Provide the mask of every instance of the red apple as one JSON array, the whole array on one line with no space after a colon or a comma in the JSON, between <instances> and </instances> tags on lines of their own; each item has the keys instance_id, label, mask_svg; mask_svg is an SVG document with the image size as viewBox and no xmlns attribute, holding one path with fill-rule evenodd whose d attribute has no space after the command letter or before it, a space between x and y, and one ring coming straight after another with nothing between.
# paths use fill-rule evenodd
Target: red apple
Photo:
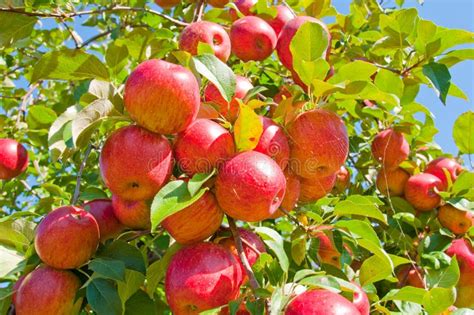
<instances>
[{"instance_id":1,"label":"red apple","mask_svg":"<svg viewBox=\"0 0 474 315\"><path fill-rule=\"evenodd\" d=\"M18 176L25 171L28 165L28 153L24 147L19 143L12 139L4 138L6 139L0 139L0 180L8 180Z\"/></svg>"},{"instance_id":2,"label":"red apple","mask_svg":"<svg viewBox=\"0 0 474 315\"><path fill-rule=\"evenodd\" d=\"M446 252L450 256L456 256L460 270L460 278L457 284L457 298L454 305L460 308L474 308L474 248L468 239L455 239Z\"/></svg>"},{"instance_id":3,"label":"red apple","mask_svg":"<svg viewBox=\"0 0 474 315\"><path fill-rule=\"evenodd\" d=\"M225 213L236 219L250 222L254 222L264 220L270 217L278 208L281 204L285 193L286 183L285 177L282 171L276 162L266 155L259 152L251 151L247 151L237 155L223 164L218 174L216 182L216 197L219 204Z\"/></svg>"},{"instance_id":4,"label":"red apple","mask_svg":"<svg viewBox=\"0 0 474 315\"><path fill-rule=\"evenodd\" d=\"M382 194L390 197L397 196L403 196L406 184L410 176L406 171L399 167L393 170L387 170L383 168L378 173L376 180L376 184L377 188Z\"/></svg>"},{"instance_id":5,"label":"red apple","mask_svg":"<svg viewBox=\"0 0 474 315\"><path fill-rule=\"evenodd\" d=\"M112 198L114 213L118 220L124 225L129 228L143 230L151 228L150 213L150 205L148 201L141 200L135 201L131 201L123 199L116 195L113 195Z\"/></svg>"},{"instance_id":6,"label":"red apple","mask_svg":"<svg viewBox=\"0 0 474 315\"><path fill-rule=\"evenodd\" d=\"M282 128L271 119L263 116L260 116L261 121L263 126L263 131L261 135L258 143L254 150L255 151L263 153L269 156L275 160L281 169L285 169L288 164L289 159L290 151L288 140Z\"/></svg>"},{"instance_id":7,"label":"red apple","mask_svg":"<svg viewBox=\"0 0 474 315\"><path fill-rule=\"evenodd\" d=\"M281 102L285 99L287 99L291 97L292 95L291 93L286 86L281 86L277 94L274 95L273 99L276 104L282 103Z\"/></svg>"},{"instance_id":8,"label":"red apple","mask_svg":"<svg viewBox=\"0 0 474 315\"><path fill-rule=\"evenodd\" d=\"M242 99L246 96L247 92L253 88L252 84L247 78L236 75L236 84L235 93L230 103L225 100L221 95L219 91L215 85L211 83L207 85L204 94L205 101L217 105L219 113L223 115L225 118L231 122L233 122L237 119L239 111L239 104L237 99Z\"/></svg>"},{"instance_id":9,"label":"red apple","mask_svg":"<svg viewBox=\"0 0 474 315\"><path fill-rule=\"evenodd\" d=\"M253 266L259 257L261 253L266 252L265 246L263 242L259 236L251 231L243 228L239 228L239 234L242 240L243 249L250 266ZM235 258L241 266L242 270L242 274L246 279L246 273L244 268L240 261L234 240L232 236L219 240L219 244L230 250L234 254Z\"/></svg>"},{"instance_id":10,"label":"red apple","mask_svg":"<svg viewBox=\"0 0 474 315\"><path fill-rule=\"evenodd\" d=\"M232 25L230 33L230 37L232 48L232 52L240 59L245 62L250 60L261 61L270 56L275 48L277 42L277 38L275 32L268 23L267 23L261 18L253 16L246 16L234 22Z\"/></svg>"},{"instance_id":11,"label":"red apple","mask_svg":"<svg viewBox=\"0 0 474 315\"><path fill-rule=\"evenodd\" d=\"M423 278L423 270L419 267L417 266L415 267L411 265L405 265L400 268L397 273L397 277L399 281L399 286L401 287L406 286L406 285L424 289L425 287L425 282Z\"/></svg>"},{"instance_id":12,"label":"red apple","mask_svg":"<svg viewBox=\"0 0 474 315\"><path fill-rule=\"evenodd\" d=\"M335 190L340 193L344 192L349 186L350 184L350 179L351 175L348 170L345 166L341 166L341 167L336 173L336 177Z\"/></svg>"},{"instance_id":13,"label":"red apple","mask_svg":"<svg viewBox=\"0 0 474 315\"><path fill-rule=\"evenodd\" d=\"M300 190L301 184L299 178L295 175L287 168L284 172L285 177L286 181L286 188L285 195L281 204L280 208L282 208L288 212L293 211L296 206L298 202L300 194ZM270 218L275 219L285 215L286 214L278 209Z\"/></svg>"},{"instance_id":14,"label":"red apple","mask_svg":"<svg viewBox=\"0 0 474 315\"><path fill-rule=\"evenodd\" d=\"M225 6L229 1L230 0L208 0L207 3L212 6L216 8L224 8Z\"/></svg>"},{"instance_id":15,"label":"red apple","mask_svg":"<svg viewBox=\"0 0 474 315\"><path fill-rule=\"evenodd\" d=\"M445 173L445 169L450 177L452 184L456 180L458 175L463 171L462 167L456 160L448 158L437 158L429 163L425 169L425 173L428 173L434 175L440 179L443 183L445 190L448 186L448 179Z\"/></svg>"},{"instance_id":16,"label":"red apple","mask_svg":"<svg viewBox=\"0 0 474 315\"><path fill-rule=\"evenodd\" d=\"M341 264L340 260L341 254L336 248L331 239L328 235L324 233L324 230L331 230L331 226L320 226L317 231L313 233L313 236L319 240L318 255L320 262L326 264L331 265L337 268L341 268Z\"/></svg>"},{"instance_id":17,"label":"red apple","mask_svg":"<svg viewBox=\"0 0 474 315\"><path fill-rule=\"evenodd\" d=\"M361 315L369 315L370 313L370 303L367 295L360 285L354 282L351 282L358 288L356 289L358 290L354 291L353 298L352 302L354 305L359 311Z\"/></svg>"},{"instance_id":18,"label":"red apple","mask_svg":"<svg viewBox=\"0 0 474 315\"><path fill-rule=\"evenodd\" d=\"M231 252L223 247L219 245L211 243L198 243L198 244L185 247L177 252L173 257L168 267L165 282L165 289L167 301L171 309L174 314L198 314L203 311L219 307L227 304L232 300L237 298L240 292L240 287L243 279L241 267Z\"/></svg>"},{"instance_id":19,"label":"red apple","mask_svg":"<svg viewBox=\"0 0 474 315\"><path fill-rule=\"evenodd\" d=\"M405 198L416 210L423 211L429 211L438 206L441 201L441 197L436 193L435 188L438 190L443 190L443 184L440 179L433 175L424 173L420 173L410 177L406 183L404 192Z\"/></svg>"},{"instance_id":20,"label":"red apple","mask_svg":"<svg viewBox=\"0 0 474 315\"><path fill-rule=\"evenodd\" d=\"M217 123L207 119L197 119L184 131L178 135L174 148L175 157L179 166L187 175L191 176L197 173L210 173L214 168L218 167L233 155L235 151L235 147L233 137L229 131Z\"/></svg>"},{"instance_id":21,"label":"red apple","mask_svg":"<svg viewBox=\"0 0 474 315\"><path fill-rule=\"evenodd\" d=\"M39 315L68 314L77 314L82 300L75 301L76 294L81 285L79 278L70 271L60 270L47 266L41 266L26 276L16 295L15 304L15 310L17 315ZM68 244L62 244L67 246Z\"/></svg>"},{"instance_id":22,"label":"red apple","mask_svg":"<svg viewBox=\"0 0 474 315\"><path fill-rule=\"evenodd\" d=\"M200 96L199 85L195 77L191 71L181 66L170 63L162 60L152 59L142 63L131 73L126 82L124 93L124 104L131 118L139 125L153 132L164 134L173 134L182 131L196 118L200 104Z\"/></svg>"},{"instance_id":23,"label":"red apple","mask_svg":"<svg viewBox=\"0 0 474 315\"><path fill-rule=\"evenodd\" d=\"M293 38L300 26L307 22L312 22L320 24L324 29L327 33L329 40L329 44L331 41L331 36L329 31L326 25L321 21L315 18L307 16L298 16L291 20L286 23L280 33L276 47L277 53L280 60L284 67L290 70L293 70L293 58L292 54L290 50L290 45ZM329 56L330 50L330 44L326 52L326 58Z\"/></svg>"},{"instance_id":24,"label":"red apple","mask_svg":"<svg viewBox=\"0 0 474 315\"><path fill-rule=\"evenodd\" d=\"M296 17L294 15L289 8L284 5L277 5L276 7L277 11L277 15L274 17L267 16L263 17L266 22L272 27L275 32L276 36L278 37L281 31L286 23Z\"/></svg>"},{"instance_id":25,"label":"red apple","mask_svg":"<svg viewBox=\"0 0 474 315\"><path fill-rule=\"evenodd\" d=\"M118 235L123 231L124 227L115 216L113 207L111 199L95 199L84 204L84 209L94 216L98 224L99 228L100 236L100 240L103 242Z\"/></svg>"},{"instance_id":26,"label":"red apple","mask_svg":"<svg viewBox=\"0 0 474 315\"><path fill-rule=\"evenodd\" d=\"M131 125L119 129L110 136L105 143L100 156L100 167L102 176L108 188L115 194L126 200L141 200L153 198L158 191L168 180L171 174L173 164L173 160L171 147L167 139L162 136L148 131L135 125Z\"/></svg>"},{"instance_id":27,"label":"red apple","mask_svg":"<svg viewBox=\"0 0 474 315\"><path fill-rule=\"evenodd\" d=\"M154 0L155 3L161 7L165 9L169 9L177 5L182 1L178 0Z\"/></svg>"},{"instance_id":28,"label":"red apple","mask_svg":"<svg viewBox=\"0 0 474 315\"><path fill-rule=\"evenodd\" d=\"M314 179L300 179L300 192L299 201L302 203L309 203L314 202L322 198L332 191L335 185L336 181L336 174Z\"/></svg>"},{"instance_id":29,"label":"red apple","mask_svg":"<svg viewBox=\"0 0 474 315\"><path fill-rule=\"evenodd\" d=\"M252 15L251 8L256 4L258 0L235 0L233 2L239 11L245 16ZM235 9L230 9L229 14L230 12L231 19L234 21L238 19L239 17Z\"/></svg>"},{"instance_id":30,"label":"red apple","mask_svg":"<svg viewBox=\"0 0 474 315\"><path fill-rule=\"evenodd\" d=\"M300 114L289 126L287 130L289 136L291 152L290 167L297 175L307 179L326 177L337 172L344 163L347 157L349 149L349 141L345 125L341 118L333 112L322 109L315 109Z\"/></svg>"},{"instance_id":31,"label":"red apple","mask_svg":"<svg viewBox=\"0 0 474 315\"><path fill-rule=\"evenodd\" d=\"M466 233L474 224L474 216L472 211L466 211L460 210L449 204L447 204L440 207L438 213L438 219L442 226L448 229L452 232L457 235Z\"/></svg>"},{"instance_id":32,"label":"red apple","mask_svg":"<svg viewBox=\"0 0 474 315\"><path fill-rule=\"evenodd\" d=\"M36 252L43 262L52 267L59 269L72 269L77 268L86 263L94 254L98 246L100 237L98 224L94 217L89 213L81 208L73 206L64 206L54 210L45 216L36 229L35 246Z\"/></svg>"},{"instance_id":33,"label":"red apple","mask_svg":"<svg viewBox=\"0 0 474 315\"><path fill-rule=\"evenodd\" d=\"M214 196L211 192L206 192L201 198L189 206L165 219L161 224L177 242L181 244L193 244L205 240L215 233L220 227L224 215L221 209L220 209Z\"/></svg>"},{"instance_id":34,"label":"red apple","mask_svg":"<svg viewBox=\"0 0 474 315\"><path fill-rule=\"evenodd\" d=\"M350 301L338 294L330 291L317 289L318 290L313 290L307 291L299 295L290 302L286 308L285 315L360 315L359 311Z\"/></svg>"},{"instance_id":35,"label":"red apple","mask_svg":"<svg viewBox=\"0 0 474 315\"><path fill-rule=\"evenodd\" d=\"M372 145L372 154L376 161L382 164L383 167L388 170L392 170L397 169L401 162L407 159L410 151L409 145L402 133L398 132L393 129L387 129L378 133L373 140Z\"/></svg>"},{"instance_id":36,"label":"red apple","mask_svg":"<svg viewBox=\"0 0 474 315\"><path fill-rule=\"evenodd\" d=\"M215 55L224 62L226 62L230 56L231 48L230 38L224 28L218 24L206 21L199 21L191 24L184 28L184 29L181 33L179 41L179 49L186 51L193 55L197 55L198 51L198 44L201 42L209 45L213 50Z\"/></svg>"}]
</instances>

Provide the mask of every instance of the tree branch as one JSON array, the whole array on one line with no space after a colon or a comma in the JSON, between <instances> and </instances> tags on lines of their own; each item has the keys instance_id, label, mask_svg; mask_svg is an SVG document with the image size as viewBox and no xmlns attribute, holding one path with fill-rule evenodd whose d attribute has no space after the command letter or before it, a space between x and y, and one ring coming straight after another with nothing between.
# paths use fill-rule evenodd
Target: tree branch
<instances>
[{"instance_id":1,"label":"tree branch","mask_svg":"<svg viewBox=\"0 0 474 315\"><path fill-rule=\"evenodd\" d=\"M38 81L30 86L27 92L23 97L22 101L19 106L18 111L16 123L16 127L19 128L21 121L21 120L25 113L31 96L36 89L41 83L41 81Z\"/></svg>"},{"instance_id":2,"label":"tree branch","mask_svg":"<svg viewBox=\"0 0 474 315\"><path fill-rule=\"evenodd\" d=\"M205 1L203 0L198 0L198 1L196 5L193 18L193 22L200 21L202 17L203 11L204 13Z\"/></svg>"},{"instance_id":3,"label":"tree branch","mask_svg":"<svg viewBox=\"0 0 474 315\"><path fill-rule=\"evenodd\" d=\"M175 19L169 16L157 11L146 8L141 8L122 6L114 6L106 8L94 10L81 11L68 13L38 12L27 12L23 10L12 8L0 8L0 12L7 12L20 14L30 16L45 18L55 18L66 19L74 17L79 17L85 15L100 14L104 13L125 11L136 12L142 12L151 14L159 16L179 26L187 26L188 23Z\"/></svg>"},{"instance_id":4,"label":"tree branch","mask_svg":"<svg viewBox=\"0 0 474 315\"><path fill-rule=\"evenodd\" d=\"M249 279L250 286L251 286L254 291L260 287L257 281L245 254L242 243L242 239L241 238L235 222L234 219L229 216L227 216L227 217L229 224L230 229L232 233L238 254L241 262Z\"/></svg>"},{"instance_id":5,"label":"tree branch","mask_svg":"<svg viewBox=\"0 0 474 315\"><path fill-rule=\"evenodd\" d=\"M73 196L71 200L71 204L73 205L77 203L79 197L80 191L81 177L87 162L87 160L92 150L93 147L90 143L85 153L83 161L81 163L80 168L77 175L76 182L75 190Z\"/></svg>"}]
</instances>

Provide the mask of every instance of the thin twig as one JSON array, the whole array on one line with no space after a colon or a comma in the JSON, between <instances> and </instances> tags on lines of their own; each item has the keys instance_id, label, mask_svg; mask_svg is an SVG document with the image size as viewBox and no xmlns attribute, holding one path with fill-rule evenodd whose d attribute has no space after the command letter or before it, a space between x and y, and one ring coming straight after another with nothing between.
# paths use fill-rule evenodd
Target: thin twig
<instances>
[{"instance_id":1,"label":"thin twig","mask_svg":"<svg viewBox=\"0 0 474 315\"><path fill-rule=\"evenodd\" d=\"M287 217L306 232L308 231L308 228L305 226L295 217L286 210L280 207L279 210L284 213Z\"/></svg>"},{"instance_id":2,"label":"thin twig","mask_svg":"<svg viewBox=\"0 0 474 315\"><path fill-rule=\"evenodd\" d=\"M84 158L81 163L80 168L77 175L75 189L71 202L72 205L76 204L78 200L80 192L80 187L82 174L86 165L87 161L88 158L92 150L93 147L90 143L85 153Z\"/></svg>"},{"instance_id":3,"label":"thin twig","mask_svg":"<svg viewBox=\"0 0 474 315\"><path fill-rule=\"evenodd\" d=\"M41 198L35 190L24 180L20 180L20 183L30 192L32 192L30 193L36 197L36 198L41 199Z\"/></svg>"},{"instance_id":4,"label":"thin twig","mask_svg":"<svg viewBox=\"0 0 474 315\"><path fill-rule=\"evenodd\" d=\"M23 117L29 102L31 96L36 89L42 81L38 81L30 86L27 92L23 97L22 101L19 106L18 111L16 123L18 129L21 122L22 117Z\"/></svg>"},{"instance_id":5,"label":"thin twig","mask_svg":"<svg viewBox=\"0 0 474 315\"><path fill-rule=\"evenodd\" d=\"M101 13L116 12L125 11L138 12L142 12L151 14L159 16L179 26L187 26L188 23L175 19L169 16L157 11L146 8L141 8L122 6L115 6L101 9L75 12L67 13L29 12L18 9L12 8L0 8L0 12L7 12L20 14L24 15L31 16L46 18L59 18L66 19L74 17L79 17L84 15L103 14Z\"/></svg>"},{"instance_id":6,"label":"thin twig","mask_svg":"<svg viewBox=\"0 0 474 315\"><path fill-rule=\"evenodd\" d=\"M61 24L64 26L71 36L74 42L76 49L78 49L81 47L82 39L74 30L70 28L64 20L65 19L59 19L61 20Z\"/></svg>"},{"instance_id":7,"label":"thin twig","mask_svg":"<svg viewBox=\"0 0 474 315\"><path fill-rule=\"evenodd\" d=\"M200 21L202 17L203 11L204 13L205 1L203 0L198 0L198 1L196 5L193 18L193 22Z\"/></svg>"},{"instance_id":8,"label":"thin twig","mask_svg":"<svg viewBox=\"0 0 474 315\"><path fill-rule=\"evenodd\" d=\"M282 0L282 4L288 8L295 17L298 15L296 13L291 6L284 0Z\"/></svg>"},{"instance_id":9,"label":"thin twig","mask_svg":"<svg viewBox=\"0 0 474 315\"><path fill-rule=\"evenodd\" d=\"M228 222L229 222L229 226L233 236L236 247L240 260L249 279L250 286L254 291L260 287L251 268L244 251L241 238L235 222L231 217L227 216Z\"/></svg>"}]
</instances>

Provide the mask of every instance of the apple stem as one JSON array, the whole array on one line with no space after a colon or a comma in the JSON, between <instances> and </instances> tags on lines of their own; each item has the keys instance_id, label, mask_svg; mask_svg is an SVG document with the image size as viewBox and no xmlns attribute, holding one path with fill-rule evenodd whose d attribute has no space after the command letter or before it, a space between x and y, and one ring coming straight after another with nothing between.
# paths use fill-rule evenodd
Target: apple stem
<instances>
[{"instance_id":1,"label":"apple stem","mask_svg":"<svg viewBox=\"0 0 474 315\"><path fill-rule=\"evenodd\" d=\"M295 224L306 232L308 232L308 228L300 222L297 218L292 215L286 210L280 207L279 210L285 214L289 219L295 223Z\"/></svg>"},{"instance_id":2,"label":"apple stem","mask_svg":"<svg viewBox=\"0 0 474 315\"><path fill-rule=\"evenodd\" d=\"M241 262L249 279L250 285L254 291L260 287L251 267L244 252L242 241L234 219L227 215L228 220L230 229L232 233L238 254Z\"/></svg>"},{"instance_id":3,"label":"apple stem","mask_svg":"<svg viewBox=\"0 0 474 315\"><path fill-rule=\"evenodd\" d=\"M73 196L71 200L71 204L73 205L77 203L79 197L80 191L81 178L89 156L91 152L93 147L92 144L89 144L85 153L84 158L81 163L79 170L77 174L75 190Z\"/></svg>"}]
</instances>

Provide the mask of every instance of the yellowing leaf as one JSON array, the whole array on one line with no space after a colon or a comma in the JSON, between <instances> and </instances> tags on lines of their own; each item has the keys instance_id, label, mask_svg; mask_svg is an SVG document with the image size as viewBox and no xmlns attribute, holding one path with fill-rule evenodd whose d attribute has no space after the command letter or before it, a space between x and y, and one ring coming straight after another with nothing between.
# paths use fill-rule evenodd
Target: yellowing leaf
<instances>
[{"instance_id":1,"label":"yellowing leaf","mask_svg":"<svg viewBox=\"0 0 474 315\"><path fill-rule=\"evenodd\" d=\"M234 126L234 138L238 151L246 151L254 149L257 145L263 130L262 122L259 117L249 105L240 104L240 112Z\"/></svg>"}]
</instances>

